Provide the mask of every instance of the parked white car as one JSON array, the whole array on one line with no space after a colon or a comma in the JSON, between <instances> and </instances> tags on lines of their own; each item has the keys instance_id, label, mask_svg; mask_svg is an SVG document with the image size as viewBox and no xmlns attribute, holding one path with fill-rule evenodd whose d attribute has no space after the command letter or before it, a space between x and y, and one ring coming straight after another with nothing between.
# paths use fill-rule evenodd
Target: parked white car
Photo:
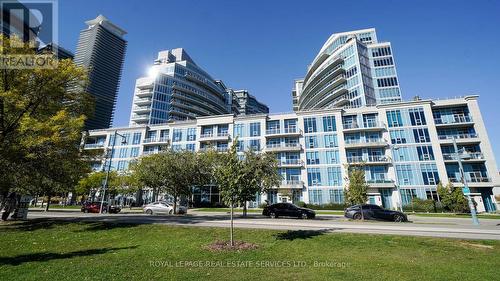
<instances>
[{"instance_id":1,"label":"parked white car","mask_svg":"<svg viewBox=\"0 0 500 281\"><path fill-rule=\"evenodd\" d=\"M174 212L173 208L173 204L161 201L159 202L154 202L144 206L143 209L144 213L151 215L162 214L173 214ZM183 214L187 212L187 208L184 206L177 205L178 213Z\"/></svg>"}]
</instances>

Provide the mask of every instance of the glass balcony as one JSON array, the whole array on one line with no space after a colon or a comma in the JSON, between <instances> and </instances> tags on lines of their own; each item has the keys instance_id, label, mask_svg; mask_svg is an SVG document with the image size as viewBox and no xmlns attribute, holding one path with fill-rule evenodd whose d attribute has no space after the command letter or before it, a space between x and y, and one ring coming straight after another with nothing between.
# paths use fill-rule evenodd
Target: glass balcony
<instances>
[{"instance_id":1,"label":"glass balcony","mask_svg":"<svg viewBox=\"0 0 500 281\"><path fill-rule=\"evenodd\" d=\"M266 150L269 151L296 151L301 150L301 146L300 143L277 143L275 144L267 144L266 146Z\"/></svg>"},{"instance_id":2,"label":"glass balcony","mask_svg":"<svg viewBox=\"0 0 500 281\"><path fill-rule=\"evenodd\" d=\"M375 163L387 163L390 161L389 160L386 156L382 155L371 155L367 156L351 156L347 157L347 162L351 164L355 164L368 163L366 164Z\"/></svg>"},{"instance_id":3,"label":"glass balcony","mask_svg":"<svg viewBox=\"0 0 500 281\"><path fill-rule=\"evenodd\" d=\"M482 152L474 152L472 153L466 153L467 159L462 159L463 161L472 160L484 160L484 156ZM457 158L455 153L443 153L443 157L445 161L457 161Z\"/></svg>"},{"instance_id":4,"label":"glass balcony","mask_svg":"<svg viewBox=\"0 0 500 281\"><path fill-rule=\"evenodd\" d=\"M303 165L303 161L300 159L287 159L283 160L278 160L278 165L281 166L301 166Z\"/></svg>"},{"instance_id":5,"label":"glass balcony","mask_svg":"<svg viewBox=\"0 0 500 281\"><path fill-rule=\"evenodd\" d=\"M441 140L451 140L455 139L459 140L464 139L469 139L478 138L478 135L475 133L459 133L457 134L444 135L440 135L437 137Z\"/></svg>"},{"instance_id":6,"label":"glass balcony","mask_svg":"<svg viewBox=\"0 0 500 281\"><path fill-rule=\"evenodd\" d=\"M467 115L456 115L450 118L442 118L444 117L436 118L434 120L436 124L437 125L445 125L458 124L469 123L473 122L472 117Z\"/></svg>"},{"instance_id":7,"label":"glass balcony","mask_svg":"<svg viewBox=\"0 0 500 281\"><path fill-rule=\"evenodd\" d=\"M466 172L465 175L465 179L466 179L468 183L488 183L492 181L490 177L489 178L486 172L477 171L473 171L475 172ZM455 177L449 177L449 181L456 183L460 183L462 179Z\"/></svg>"}]
</instances>

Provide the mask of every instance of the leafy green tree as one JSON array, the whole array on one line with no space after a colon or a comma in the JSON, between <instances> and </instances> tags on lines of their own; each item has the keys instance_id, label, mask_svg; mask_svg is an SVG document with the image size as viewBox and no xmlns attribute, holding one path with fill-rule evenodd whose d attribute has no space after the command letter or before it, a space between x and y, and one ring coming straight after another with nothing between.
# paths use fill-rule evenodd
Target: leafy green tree
<instances>
[{"instance_id":1,"label":"leafy green tree","mask_svg":"<svg viewBox=\"0 0 500 281\"><path fill-rule=\"evenodd\" d=\"M247 201L251 201L255 200L256 194L266 192L273 187L279 186L282 179L281 175L278 172L278 164L274 154L270 153L258 153L252 150L245 152L241 170L242 176L242 181L239 187L237 198L239 203L243 205L243 216L247 216Z\"/></svg>"},{"instance_id":2,"label":"leafy green tree","mask_svg":"<svg viewBox=\"0 0 500 281\"><path fill-rule=\"evenodd\" d=\"M76 66L69 60L60 60L54 69L2 69L0 75L0 192L16 191L25 194L45 194L49 196L53 194L71 190L79 180L90 168L82 158L82 154L79 148L84 122L91 111L92 102L89 95L83 92L86 81L86 73L84 69ZM9 48L11 39L1 36L2 55L25 54L35 54L29 47L20 48Z\"/></svg>"},{"instance_id":3,"label":"leafy green tree","mask_svg":"<svg viewBox=\"0 0 500 281\"><path fill-rule=\"evenodd\" d=\"M459 213L466 213L471 211L468 205L468 201L462 192L461 188L455 186L450 182L445 188L440 181L437 187L437 191L439 195L441 200L441 204L442 204L444 208L452 212Z\"/></svg>"},{"instance_id":4,"label":"leafy green tree","mask_svg":"<svg viewBox=\"0 0 500 281\"><path fill-rule=\"evenodd\" d=\"M177 205L178 201L181 196L188 196L191 192L193 186L200 185L204 185L209 183L211 174L207 165L208 162L201 157L196 153L188 151L175 151L168 149L157 154L141 157L136 164L132 165L132 170L135 177L142 185L153 189L155 195L159 192L165 192L173 197L174 212L177 213L178 210Z\"/></svg>"},{"instance_id":5,"label":"leafy green tree","mask_svg":"<svg viewBox=\"0 0 500 281\"><path fill-rule=\"evenodd\" d=\"M219 187L221 197L224 202L230 206L230 242L231 246L234 246L234 204L238 201L238 197L245 173L242 172L244 168L241 161L239 160L236 149L236 146L234 142L227 154L223 155L225 156L222 162L216 167L214 176Z\"/></svg>"},{"instance_id":6,"label":"leafy green tree","mask_svg":"<svg viewBox=\"0 0 500 281\"><path fill-rule=\"evenodd\" d=\"M347 204L355 205L356 204L365 204L368 199L367 194L368 185L365 180L365 173L362 167L354 166L350 166L347 168L348 172L348 179L347 177L348 184L347 189L343 192L345 192L345 200Z\"/></svg>"}]
</instances>

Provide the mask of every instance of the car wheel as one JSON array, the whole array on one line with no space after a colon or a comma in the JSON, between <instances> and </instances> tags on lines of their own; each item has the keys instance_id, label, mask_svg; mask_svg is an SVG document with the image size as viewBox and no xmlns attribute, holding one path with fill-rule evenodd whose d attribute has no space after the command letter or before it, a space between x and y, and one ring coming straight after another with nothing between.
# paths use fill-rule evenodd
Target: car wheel
<instances>
[{"instance_id":1,"label":"car wheel","mask_svg":"<svg viewBox=\"0 0 500 281\"><path fill-rule=\"evenodd\" d=\"M83 209L85 210L82 212L87 213L89 212L88 209Z\"/></svg>"},{"instance_id":2,"label":"car wheel","mask_svg":"<svg viewBox=\"0 0 500 281\"><path fill-rule=\"evenodd\" d=\"M278 216L275 212L271 212L270 215L271 218L278 218Z\"/></svg>"},{"instance_id":3,"label":"car wheel","mask_svg":"<svg viewBox=\"0 0 500 281\"><path fill-rule=\"evenodd\" d=\"M153 214L153 211L151 209L147 209L149 210L146 210L146 214L151 215Z\"/></svg>"},{"instance_id":4,"label":"car wheel","mask_svg":"<svg viewBox=\"0 0 500 281\"><path fill-rule=\"evenodd\" d=\"M302 219L308 219L308 215L306 213L302 213L301 216Z\"/></svg>"},{"instance_id":5,"label":"car wheel","mask_svg":"<svg viewBox=\"0 0 500 281\"><path fill-rule=\"evenodd\" d=\"M394 216L394 222L402 222L404 221L404 217L401 215L397 214L395 215Z\"/></svg>"},{"instance_id":6,"label":"car wheel","mask_svg":"<svg viewBox=\"0 0 500 281\"><path fill-rule=\"evenodd\" d=\"M356 213L353 215L353 219L356 220L361 220L362 218L361 213Z\"/></svg>"},{"instance_id":7,"label":"car wheel","mask_svg":"<svg viewBox=\"0 0 500 281\"><path fill-rule=\"evenodd\" d=\"M173 209L171 210L169 210L169 215L172 215L173 213Z\"/></svg>"},{"instance_id":8,"label":"car wheel","mask_svg":"<svg viewBox=\"0 0 500 281\"><path fill-rule=\"evenodd\" d=\"M103 214L106 214L108 212L106 208L103 208L102 211Z\"/></svg>"}]
</instances>

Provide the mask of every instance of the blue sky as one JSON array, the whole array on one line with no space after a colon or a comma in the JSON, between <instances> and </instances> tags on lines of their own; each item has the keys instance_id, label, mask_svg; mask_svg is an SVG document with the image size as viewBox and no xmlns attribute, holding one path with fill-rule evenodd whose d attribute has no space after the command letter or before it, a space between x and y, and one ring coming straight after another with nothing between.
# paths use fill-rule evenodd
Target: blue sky
<instances>
[{"instance_id":1,"label":"blue sky","mask_svg":"<svg viewBox=\"0 0 500 281\"><path fill-rule=\"evenodd\" d=\"M332 33L373 27L377 29L378 40L392 42L403 96L406 100L418 95L424 98L442 98L479 93L482 112L498 163L500 158L500 128L497 124L500 114L499 72L500 58L498 52L500 44L500 1L460 1L456 0L430 1L283 1L216 1L191 1L59 0L59 44L74 52L80 30L85 28L84 21L102 14L127 31L128 45L115 115L114 126L123 126L128 124L135 79L146 73L148 67L156 57L159 50L184 47L193 59L216 79L222 79L229 87L248 90L262 101L268 104L272 112L291 112L291 91L293 79L302 77L310 63L326 40Z\"/></svg>"}]
</instances>

